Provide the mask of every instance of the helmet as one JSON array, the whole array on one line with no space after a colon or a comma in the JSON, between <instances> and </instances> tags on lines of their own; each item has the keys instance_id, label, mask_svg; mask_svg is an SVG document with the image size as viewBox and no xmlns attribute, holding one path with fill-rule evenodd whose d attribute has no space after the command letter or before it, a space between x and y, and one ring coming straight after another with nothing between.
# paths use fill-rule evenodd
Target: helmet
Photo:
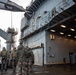
<instances>
[{"instance_id":1,"label":"helmet","mask_svg":"<svg viewBox=\"0 0 76 75\"><path fill-rule=\"evenodd\" d=\"M3 50L5 50L5 47L3 47Z\"/></svg>"},{"instance_id":2,"label":"helmet","mask_svg":"<svg viewBox=\"0 0 76 75\"><path fill-rule=\"evenodd\" d=\"M21 45L23 42L23 40L21 39L19 41Z\"/></svg>"}]
</instances>

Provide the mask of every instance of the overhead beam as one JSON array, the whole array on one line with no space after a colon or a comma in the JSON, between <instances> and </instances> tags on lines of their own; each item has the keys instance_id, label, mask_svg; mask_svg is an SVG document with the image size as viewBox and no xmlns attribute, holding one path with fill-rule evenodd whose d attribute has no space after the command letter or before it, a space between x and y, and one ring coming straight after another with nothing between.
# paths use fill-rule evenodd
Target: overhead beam
<instances>
[{"instance_id":1,"label":"overhead beam","mask_svg":"<svg viewBox=\"0 0 76 75\"><path fill-rule=\"evenodd\" d=\"M52 21L57 23L58 21L54 19Z\"/></svg>"},{"instance_id":2,"label":"overhead beam","mask_svg":"<svg viewBox=\"0 0 76 75\"><path fill-rule=\"evenodd\" d=\"M51 28L52 28L57 25L70 19L76 16L76 14L71 16L70 16L58 22L46 29L47 30Z\"/></svg>"}]
</instances>

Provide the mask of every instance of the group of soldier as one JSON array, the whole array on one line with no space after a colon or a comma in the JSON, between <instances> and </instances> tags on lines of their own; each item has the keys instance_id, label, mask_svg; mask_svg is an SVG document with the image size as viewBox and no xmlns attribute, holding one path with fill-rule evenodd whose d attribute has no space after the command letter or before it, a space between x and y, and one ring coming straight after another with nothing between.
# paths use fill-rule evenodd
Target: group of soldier
<instances>
[{"instance_id":1,"label":"group of soldier","mask_svg":"<svg viewBox=\"0 0 76 75\"><path fill-rule=\"evenodd\" d=\"M17 50L15 46L11 52L10 54L10 58L8 59L8 52L4 46L1 52L0 52L0 55L2 57L1 71L5 71L6 72L7 71L7 66L10 65L12 66L13 72L15 72L16 73L16 75L26 75L32 71L32 66L34 64L34 55L32 51L31 48L29 48L28 46L25 47L23 46L23 41L21 40L18 47L17 47ZM7 64L9 64L7 65Z\"/></svg>"}]
</instances>

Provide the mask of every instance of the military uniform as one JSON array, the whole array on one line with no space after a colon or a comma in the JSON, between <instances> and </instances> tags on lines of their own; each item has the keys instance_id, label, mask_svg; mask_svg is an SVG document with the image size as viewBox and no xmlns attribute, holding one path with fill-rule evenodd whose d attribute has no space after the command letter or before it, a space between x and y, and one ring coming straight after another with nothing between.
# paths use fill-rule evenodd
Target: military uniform
<instances>
[{"instance_id":1,"label":"military uniform","mask_svg":"<svg viewBox=\"0 0 76 75\"><path fill-rule=\"evenodd\" d=\"M32 64L32 60L34 57L33 55L33 58L32 58L33 52L29 50L29 48L28 47L24 47L23 44L22 40L21 42L20 40L20 45L18 47L17 51L17 55L18 63L16 69L16 75L27 75L28 71L28 68L30 72L31 70L31 66L33 63ZM28 65L29 65L29 66L28 67Z\"/></svg>"},{"instance_id":2,"label":"military uniform","mask_svg":"<svg viewBox=\"0 0 76 75\"><path fill-rule=\"evenodd\" d=\"M3 49L1 52L2 62L1 69L3 72L3 70L7 71L7 52L4 46Z\"/></svg>"},{"instance_id":3,"label":"military uniform","mask_svg":"<svg viewBox=\"0 0 76 75\"><path fill-rule=\"evenodd\" d=\"M11 53L11 59L13 71L15 72L16 67L17 63L17 51L15 47Z\"/></svg>"},{"instance_id":4,"label":"military uniform","mask_svg":"<svg viewBox=\"0 0 76 75\"><path fill-rule=\"evenodd\" d=\"M32 70L32 66L34 63L34 55L31 49L27 47L26 48L27 52L26 50L26 56L25 60L27 63L27 68L28 72L31 72Z\"/></svg>"},{"instance_id":5,"label":"military uniform","mask_svg":"<svg viewBox=\"0 0 76 75\"><path fill-rule=\"evenodd\" d=\"M16 68L16 75L26 75L26 67L27 63L25 61L25 56L26 58L25 53L25 49L23 45L22 44L21 42L20 45L18 47L17 52L17 56L18 62Z\"/></svg>"}]
</instances>

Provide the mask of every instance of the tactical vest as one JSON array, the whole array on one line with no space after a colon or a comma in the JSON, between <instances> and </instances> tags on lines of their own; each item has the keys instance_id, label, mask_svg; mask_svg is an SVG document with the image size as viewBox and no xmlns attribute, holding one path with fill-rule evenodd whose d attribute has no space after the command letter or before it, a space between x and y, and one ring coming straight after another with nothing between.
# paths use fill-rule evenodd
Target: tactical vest
<instances>
[{"instance_id":1,"label":"tactical vest","mask_svg":"<svg viewBox=\"0 0 76 75\"><path fill-rule=\"evenodd\" d=\"M7 51L5 50L4 49L1 53L2 57L8 56L7 55Z\"/></svg>"},{"instance_id":2,"label":"tactical vest","mask_svg":"<svg viewBox=\"0 0 76 75\"><path fill-rule=\"evenodd\" d=\"M17 56L17 51L12 51L12 58L16 58Z\"/></svg>"}]
</instances>

